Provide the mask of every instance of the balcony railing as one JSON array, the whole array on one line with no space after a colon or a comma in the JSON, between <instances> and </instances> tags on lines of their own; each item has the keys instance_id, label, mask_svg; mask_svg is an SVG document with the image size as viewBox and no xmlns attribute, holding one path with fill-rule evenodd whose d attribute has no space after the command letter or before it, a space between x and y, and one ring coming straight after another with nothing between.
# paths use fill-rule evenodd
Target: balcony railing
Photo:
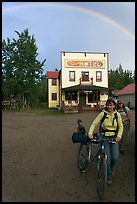
<instances>
[{"instance_id":1,"label":"balcony railing","mask_svg":"<svg viewBox=\"0 0 137 204\"><path fill-rule=\"evenodd\" d=\"M81 76L80 81L80 85L93 85L93 77L88 79L83 79Z\"/></svg>"}]
</instances>

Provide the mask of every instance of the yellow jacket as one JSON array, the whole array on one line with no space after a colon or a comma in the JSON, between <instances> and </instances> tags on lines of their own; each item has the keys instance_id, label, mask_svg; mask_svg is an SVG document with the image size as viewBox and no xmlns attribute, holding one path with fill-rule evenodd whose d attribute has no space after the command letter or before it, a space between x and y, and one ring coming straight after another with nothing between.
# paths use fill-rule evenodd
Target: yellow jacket
<instances>
[{"instance_id":1,"label":"yellow jacket","mask_svg":"<svg viewBox=\"0 0 137 204\"><path fill-rule=\"evenodd\" d=\"M101 120L104 115L104 112L108 113L107 114L105 119L101 126L104 130L117 130L117 124L118 126L118 131L117 135L120 137L122 137L123 131L123 126L122 119L120 113L115 110L115 111L112 112L114 113L111 113L105 110L103 110L94 120L89 129L89 133L93 134L95 128ZM114 132L105 132L105 136L114 136ZM117 113L117 121L115 118L114 122L114 126L113 124L113 120L115 116L114 114Z\"/></svg>"}]
</instances>

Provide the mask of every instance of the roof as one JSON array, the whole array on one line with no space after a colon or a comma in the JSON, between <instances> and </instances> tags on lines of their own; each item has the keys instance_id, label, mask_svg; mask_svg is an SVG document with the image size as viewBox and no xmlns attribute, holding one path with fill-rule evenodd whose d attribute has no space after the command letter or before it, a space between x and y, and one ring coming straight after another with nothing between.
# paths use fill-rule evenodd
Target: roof
<instances>
[{"instance_id":1,"label":"roof","mask_svg":"<svg viewBox=\"0 0 137 204\"><path fill-rule=\"evenodd\" d=\"M74 91L78 91L83 90L87 91L102 90L108 90L108 88L99 86L92 85L88 86L84 85L74 85L76 86L66 87L68 88L63 88L63 90L68 91L72 91L70 90Z\"/></svg>"},{"instance_id":2,"label":"roof","mask_svg":"<svg viewBox=\"0 0 137 204\"><path fill-rule=\"evenodd\" d=\"M59 76L59 72L57 71L47 71L46 73L46 77L49 79L57 79Z\"/></svg>"},{"instance_id":3,"label":"roof","mask_svg":"<svg viewBox=\"0 0 137 204\"><path fill-rule=\"evenodd\" d=\"M133 84L130 84L124 87L124 88L117 92L118 96L119 95L131 94L135 93L135 83L131 83Z\"/></svg>"}]
</instances>

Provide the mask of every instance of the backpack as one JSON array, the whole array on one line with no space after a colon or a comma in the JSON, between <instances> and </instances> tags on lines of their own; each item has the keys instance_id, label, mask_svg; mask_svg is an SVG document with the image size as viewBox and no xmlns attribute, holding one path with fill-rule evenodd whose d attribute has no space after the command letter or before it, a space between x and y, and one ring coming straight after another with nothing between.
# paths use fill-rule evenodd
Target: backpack
<instances>
[{"instance_id":1,"label":"backpack","mask_svg":"<svg viewBox=\"0 0 137 204\"><path fill-rule=\"evenodd\" d=\"M125 107L124 106L124 110L127 115L127 111ZM130 118L129 120L129 128L130 126Z\"/></svg>"},{"instance_id":2,"label":"backpack","mask_svg":"<svg viewBox=\"0 0 137 204\"><path fill-rule=\"evenodd\" d=\"M123 111L127 114L127 111L125 107L124 107ZM130 118L129 120L129 127L130 125ZM121 112L119 111L118 111L119 113Z\"/></svg>"},{"instance_id":3,"label":"backpack","mask_svg":"<svg viewBox=\"0 0 137 204\"><path fill-rule=\"evenodd\" d=\"M113 123L111 124L114 125L114 120L116 120L117 122L117 129L115 131L113 130L106 130L102 129L101 124L102 126L102 124L107 117L108 120L107 114L105 111L104 114L100 122L99 128L99 132L102 133L109 132L115 132L115 136L116 135L118 131L118 118L117 113L118 112L114 113Z\"/></svg>"}]
</instances>

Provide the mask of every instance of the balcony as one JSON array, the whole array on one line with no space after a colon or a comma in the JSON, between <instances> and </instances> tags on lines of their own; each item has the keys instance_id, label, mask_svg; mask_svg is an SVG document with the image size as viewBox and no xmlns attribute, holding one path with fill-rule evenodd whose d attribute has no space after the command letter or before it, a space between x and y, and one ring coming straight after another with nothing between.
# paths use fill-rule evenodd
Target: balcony
<instances>
[{"instance_id":1,"label":"balcony","mask_svg":"<svg viewBox=\"0 0 137 204\"><path fill-rule=\"evenodd\" d=\"M87 78L89 79L84 78L83 80L82 76L79 80L80 80L80 85L93 85L93 77L91 78Z\"/></svg>"}]
</instances>

